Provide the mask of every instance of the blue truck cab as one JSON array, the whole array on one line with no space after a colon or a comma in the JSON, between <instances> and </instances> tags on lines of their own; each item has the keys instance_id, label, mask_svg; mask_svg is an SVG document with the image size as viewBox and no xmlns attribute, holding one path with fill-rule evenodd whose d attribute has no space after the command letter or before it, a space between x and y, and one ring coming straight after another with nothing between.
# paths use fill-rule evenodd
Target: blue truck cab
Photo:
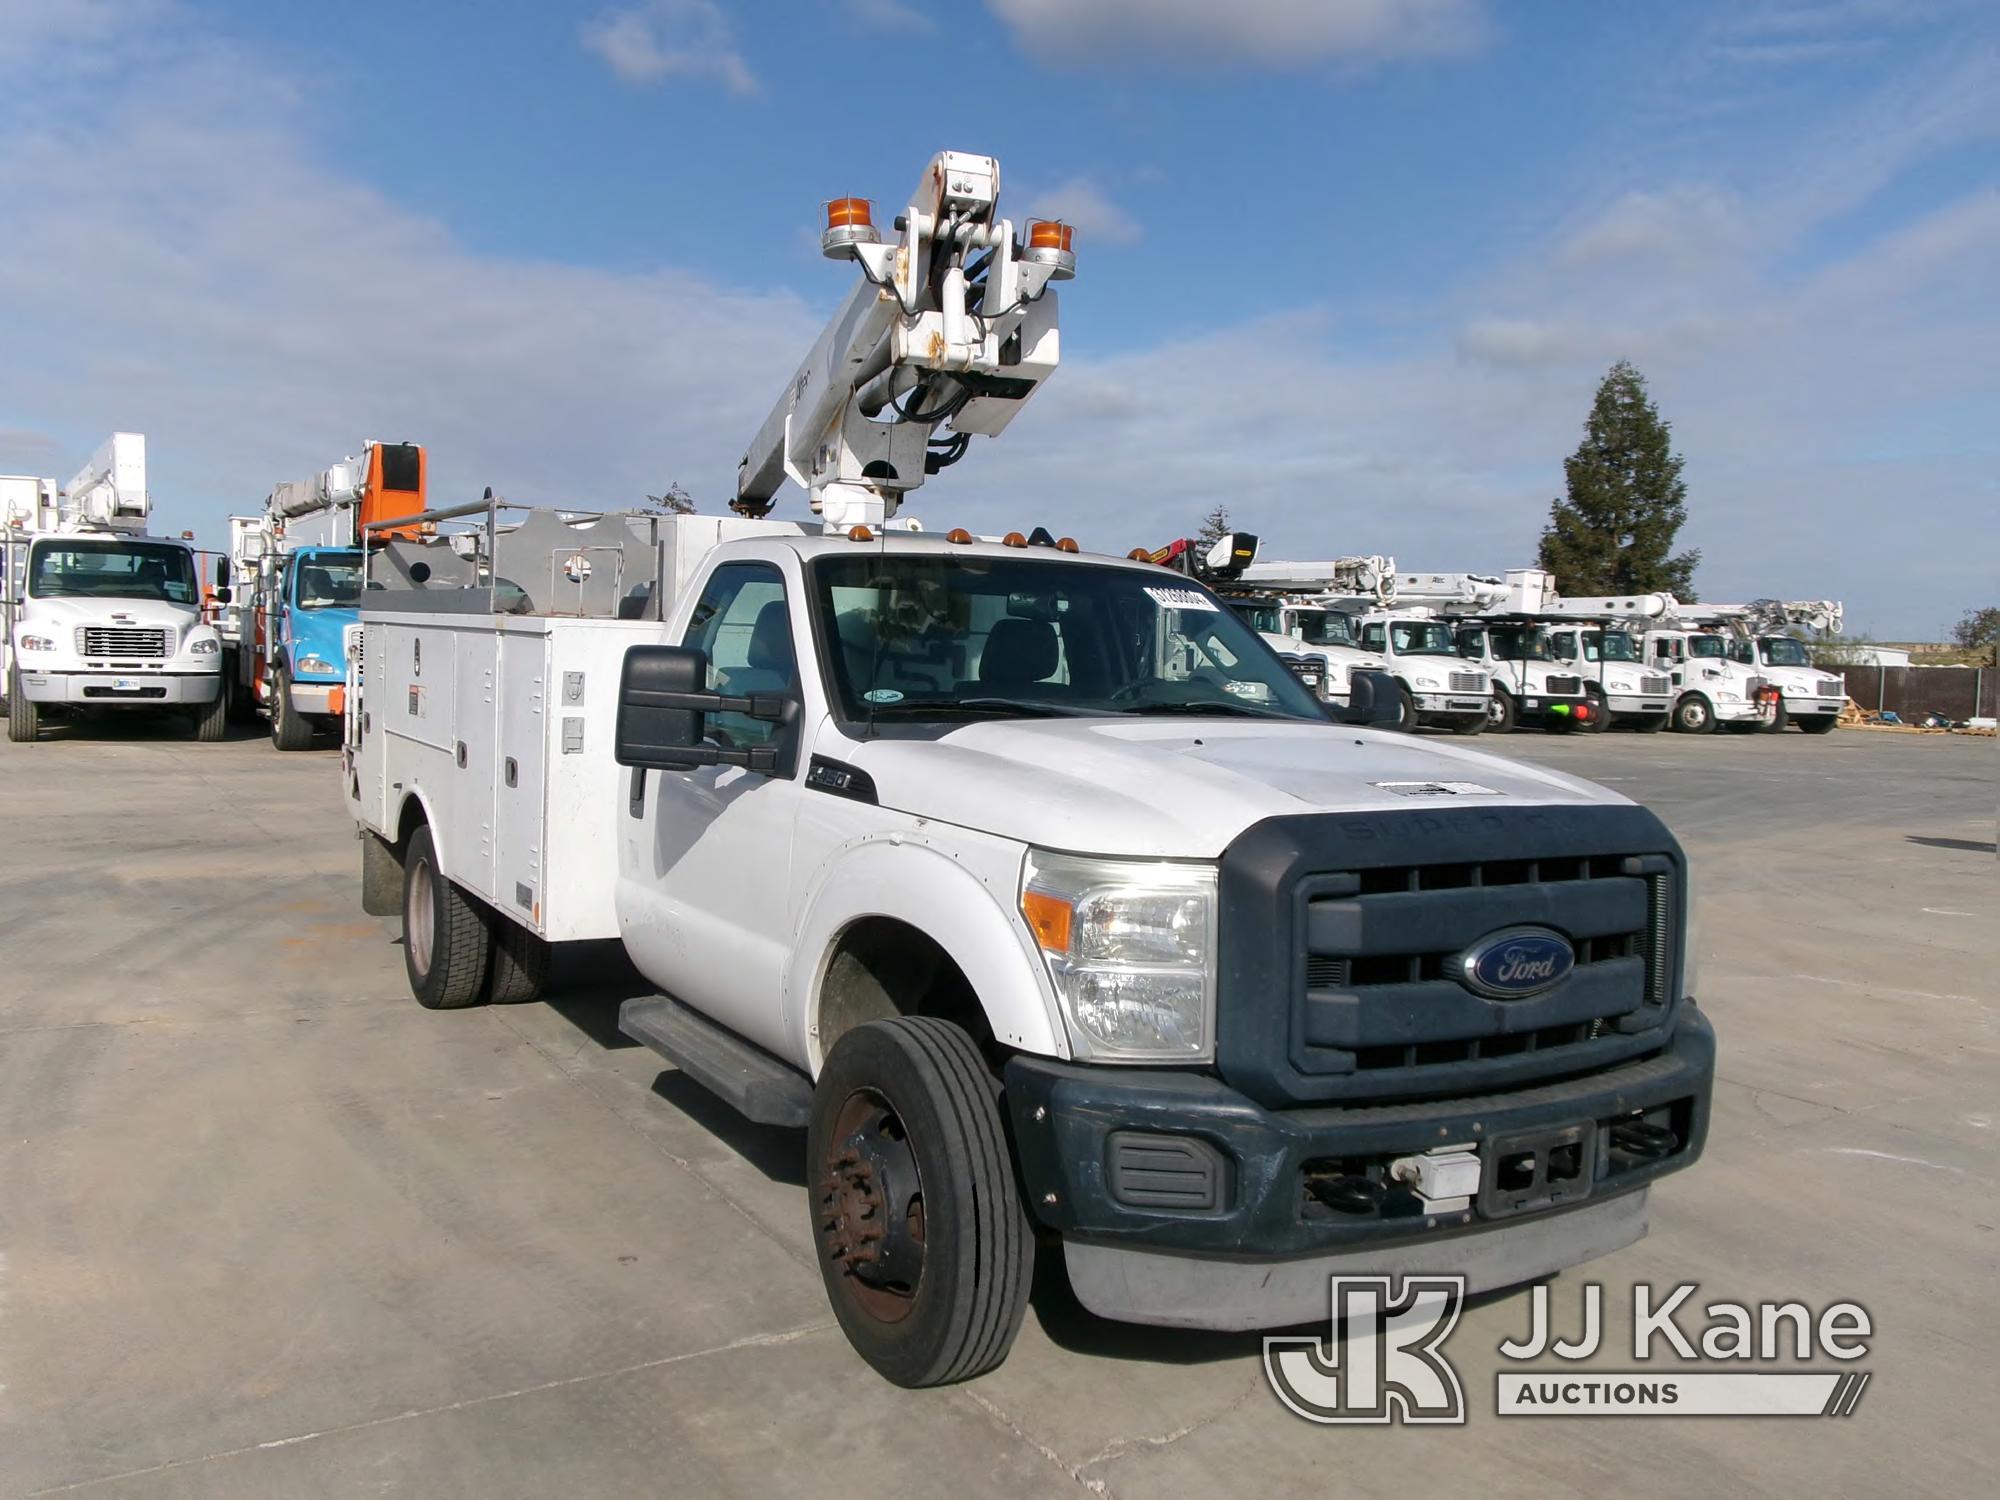
<instances>
[{"instance_id":1,"label":"blue truck cab","mask_svg":"<svg viewBox=\"0 0 2000 1500\"><path fill-rule=\"evenodd\" d=\"M270 722L273 744L280 750L306 749L319 732L336 728L344 707L346 627L357 623L362 580L362 554L357 548L301 547L285 555L278 570L271 576L258 613L257 645L261 705Z\"/></svg>"}]
</instances>

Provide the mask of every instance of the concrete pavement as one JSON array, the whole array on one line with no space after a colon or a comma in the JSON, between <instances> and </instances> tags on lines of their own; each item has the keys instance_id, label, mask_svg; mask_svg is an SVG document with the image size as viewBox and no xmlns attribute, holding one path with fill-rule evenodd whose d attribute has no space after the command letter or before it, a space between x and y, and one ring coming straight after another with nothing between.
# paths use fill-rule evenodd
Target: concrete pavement
<instances>
[{"instance_id":1,"label":"concrete pavement","mask_svg":"<svg viewBox=\"0 0 2000 1500\"><path fill-rule=\"evenodd\" d=\"M409 1000L391 928L358 913L356 853L328 753L280 756L259 739L207 747L132 726L0 751L0 1494L494 1496L665 1492L980 1493L1507 1494L1965 1493L2000 1459L1986 1400L1996 1345L1995 1001L2000 995L2000 882L1992 847L1999 753L1993 741L1838 734L1825 739L1514 735L1489 747L1596 777L1659 809L1699 861L1704 1003L1722 1035L1722 1076L1707 1159L1657 1190L1649 1239L1552 1284L1559 1325L1574 1332L1583 1280L1606 1284L1608 1329L1621 1328L1634 1283L1699 1281L1708 1298L1863 1302L1876 1320L1866 1403L1848 1420L1495 1419L1496 1345L1528 1327L1524 1292L1478 1300L1451 1339L1473 1411L1466 1429L1319 1429L1286 1413L1262 1383L1256 1340L1118 1327L1084 1316L1050 1280L1009 1363L974 1385L913 1395L886 1386L851 1354L832 1323L809 1252L798 1135L747 1124L615 1033L616 1003L637 984L612 954L566 955L549 1003L429 1014Z\"/></svg>"}]
</instances>

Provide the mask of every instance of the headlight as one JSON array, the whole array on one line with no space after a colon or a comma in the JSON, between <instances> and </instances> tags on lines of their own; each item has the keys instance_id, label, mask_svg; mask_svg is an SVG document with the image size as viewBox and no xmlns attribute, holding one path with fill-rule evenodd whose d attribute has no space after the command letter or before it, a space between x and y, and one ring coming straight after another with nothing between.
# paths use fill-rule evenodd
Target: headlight
<instances>
[{"instance_id":1,"label":"headlight","mask_svg":"<svg viewBox=\"0 0 2000 1500\"><path fill-rule=\"evenodd\" d=\"M189 641L187 648L191 654L215 654L221 649L219 640L211 636L206 636Z\"/></svg>"},{"instance_id":2,"label":"headlight","mask_svg":"<svg viewBox=\"0 0 2000 1500\"><path fill-rule=\"evenodd\" d=\"M48 652L58 649L57 641L51 637L29 634L25 634L19 637L19 645L22 650L36 652Z\"/></svg>"},{"instance_id":3,"label":"headlight","mask_svg":"<svg viewBox=\"0 0 2000 1500\"><path fill-rule=\"evenodd\" d=\"M1440 687L1440 683L1437 678L1424 676L1417 676L1413 679L1416 686L1420 688L1433 689Z\"/></svg>"},{"instance_id":4,"label":"headlight","mask_svg":"<svg viewBox=\"0 0 2000 1500\"><path fill-rule=\"evenodd\" d=\"M1061 1006L1075 1056L1107 1061L1207 1061L1213 1054L1216 871L1213 866L1089 858L1030 850L1019 906L1043 954Z\"/></svg>"},{"instance_id":5,"label":"headlight","mask_svg":"<svg viewBox=\"0 0 2000 1500\"><path fill-rule=\"evenodd\" d=\"M341 668L315 655L308 654L297 660L296 669L299 673L318 675L339 675Z\"/></svg>"}]
</instances>

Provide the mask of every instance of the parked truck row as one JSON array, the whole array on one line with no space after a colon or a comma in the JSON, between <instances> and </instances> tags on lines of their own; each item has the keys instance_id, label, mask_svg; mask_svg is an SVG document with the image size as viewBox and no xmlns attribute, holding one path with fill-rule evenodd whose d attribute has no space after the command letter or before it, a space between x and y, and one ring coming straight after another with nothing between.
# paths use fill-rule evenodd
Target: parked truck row
<instances>
[{"instance_id":1,"label":"parked truck row","mask_svg":"<svg viewBox=\"0 0 2000 1500\"><path fill-rule=\"evenodd\" d=\"M1537 568L1499 574L1397 572L1393 559L1377 556L1309 562L1258 561L1258 539L1239 532L1204 546L1183 539L1146 557L1208 581L1328 704L1347 701L1347 683L1353 672L1385 671L1396 683L1396 728L1433 726L1459 733L1506 732L1522 726L1595 732L1621 723L1642 732L1735 730L1829 732L1846 702L1843 679L1815 667L1801 633L1837 635L1844 611L1837 601L1758 601L1745 605L1697 605L1665 594L1566 599L1558 594L1553 576Z\"/></svg>"}]
</instances>

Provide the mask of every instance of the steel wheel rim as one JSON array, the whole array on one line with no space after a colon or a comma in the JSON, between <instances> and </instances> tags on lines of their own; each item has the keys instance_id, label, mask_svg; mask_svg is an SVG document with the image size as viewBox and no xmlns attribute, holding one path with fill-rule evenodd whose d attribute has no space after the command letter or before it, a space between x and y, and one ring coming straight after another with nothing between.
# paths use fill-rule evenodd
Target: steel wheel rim
<instances>
[{"instance_id":1,"label":"steel wheel rim","mask_svg":"<svg viewBox=\"0 0 2000 1500\"><path fill-rule=\"evenodd\" d=\"M912 1314L921 1290L927 1232L921 1177L906 1129L893 1105L875 1090L861 1089L848 1096L838 1111L818 1168L817 1220L822 1253L833 1268L836 1293L857 1311L878 1323L897 1324Z\"/></svg>"},{"instance_id":2,"label":"steel wheel rim","mask_svg":"<svg viewBox=\"0 0 2000 1500\"><path fill-rule=\"evenodd\" d=\"M405 901L405 918L406 940L412 964L420 975L427 975L432 962L435 903L430 867L427 859L419 857L412 870Z\"/></svg>"}]
</instances>

